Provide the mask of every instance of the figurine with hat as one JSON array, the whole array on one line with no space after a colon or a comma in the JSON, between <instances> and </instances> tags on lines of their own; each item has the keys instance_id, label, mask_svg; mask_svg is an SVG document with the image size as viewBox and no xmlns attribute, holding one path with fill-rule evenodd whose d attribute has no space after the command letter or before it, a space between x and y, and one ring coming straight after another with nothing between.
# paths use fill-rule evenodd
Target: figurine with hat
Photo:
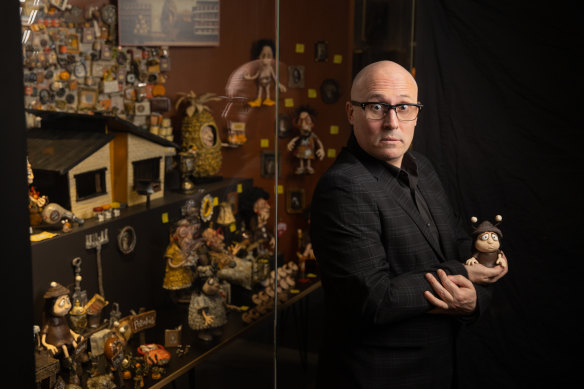
<instances>
[{"instance_id":1,"label":"figurine with hat","mask_svg":"<svg viewBox=\"0 0 584 389\"><path fill-rule=\"evenodd\" d=\"M45 322L41 332L41 344L54 356L62 356L68 359L70 357L69 350L77 348L78 342L84 338L70 328L67 319L67 315L71 309L72 305L69 296L70 290L62 285L54 281L50 283L50 287L43 296L45 300Z\"/></svg>"},{"instance_id":2,"label":"figurine with hat","mask_svg":"<svg viewBox=\"0 0 584 389\"><path fill-rule=\"evenodd\" d=\"M502 233L498 226L502 220L502 216L498 214L495 218L496 224L493 225L490 221L486 220L482 222L474 228L472 235L474 240L474 252L471 258L466 261L466 265L471 266L478 263L491 268L500 265L503 267L507 267L507 262L500 249L501 245ZM474 216L470 219L473 224L477 223L478 219Z\"/></svg>"}]
</instances>

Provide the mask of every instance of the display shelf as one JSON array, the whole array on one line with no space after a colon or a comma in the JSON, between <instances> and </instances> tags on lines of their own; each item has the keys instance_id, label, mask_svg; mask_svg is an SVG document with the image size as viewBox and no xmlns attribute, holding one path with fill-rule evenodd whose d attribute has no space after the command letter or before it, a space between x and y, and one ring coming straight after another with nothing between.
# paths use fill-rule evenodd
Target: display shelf
<instances>
[{"instance_id":1,"label":"display shelf","mask_svg":"<svg viewBox=\"0 0 584 389\"><path fill-rule=\"evenodd\" d=\"M142 310L156 310L156 325L132 336L126 349L135 355L141 342L165 345L165 330L182 326L180 343L191 347L186 354L179 356L177 347L166 347L172 357L161 379L157 380L145 376L145 388L162 388L193 369L198 364L234 340L274 317L274 310L249 323L242 320L242 313L236 310L229 310L227 323L223 328L222 334L208 343L200 340L188 324L188 303L175 302L162 286L165 269L164 253L169 241L170 224L182 217L181 209L189 199L200 199L208 193L218 202L224 201L228 195L245 191L253 186L252 178L225 178L218 181L197 184L198 193L188 194L172 191L149 203L122 209L118 217L100 221L95 218L87 220L81 225L75 225L71 232L54 231L57 235L49 239L31 243L33 275L33 303L35 324L42 325L43 295L52 280L66 286L73 287L75 272L72 262L74 258L81 258L81 287L89 298L100 291L96 249L86 247L86 236L107 230L108 241L100 247L104 297L110 304L101 320L107 319L112 305L116 303L122 316ZM320 281L312 279L308 282L297 282L287 300L276 305L279 312L305 298L320 287ZM232 285L232 304L239 307L252 307L251 295L262 289L259 283L250 290L237 285ZM135 229L136 241L134 250L126 254L118 247L117 236L127 225ZM133 387L133 380L125 380L124 387ZM281 267L283 259L279 256L277 265ZM40 354L47 351L36 351Z\"/></svg>"},{"instance_id":2,"label":"display shelf","mask_svg":"<svg viewBox=\"0 0 584 389\"><path fill-rule=\"evenodd\" d=\"M33 294L33 317L36 324L41 323L44 300L42 296L53 280L65 286L74 285L74 274L73 259L81 257L81 287L90 297L99 292L97 257L96 249L87 249L86 244L87 235L99 233L107 229L108 242L102 245L100 254L102 264L104 297L111 303L118 303L121 312L126 313L140 308L155 309L165 304L162 285L165 268L164 253L169 241L169 231L171 223L181 218L181 208L189 199L200 198L200 194L186 194L168 191L162 199L153 200L148 207L144 204L122 209L120 216L100 222L95 218L89 219L82 225L73 227L72 231L67 233L56 231L57 235L49 239L37 242L31 242L33 278L32 286ZM224 201L227 195L234 192L244 191L251 187L253 179L243 178L224 178L219 181L197 185L202 192L217 197L217 201ZM118 247L117 236L125 226L131 226L136 232L136 245L132 252L125 254Z\"/></svg>"},{"instance_id":3,"label":"display shelf","mask_svg":"<svg viewBox=\"0 0 584 389\"><path fill-rule=\"evenodd\" d=\"M230 313L228 322L223 329L223 334L217 339L210 342L204 342L197 339L195 331L189 329L187 322L188 306L186 306L181 314L179 309L174 311L169 315L158 315L161 316L166 316L165 322L170 317L175 319L179 317L178 321L172 323L172 327L176 327L176 323L183 324L182 335L182 343L191 345L190 351L183 356L179 357L176 352L178 348L167 348L172 356L165 375L159 380L153 380L150 378L145 378L145 388L155 389L162 388L171 383L182 375L186 374L200 363L204 362L204 359L217 352L234 340L240 337L257 326L269 320L273 320L274 316L274 311L262 316L249 324L244 322L241 318L241 313L234 311ZM318 279L304 284L300 284L297 288L298 292L293 295L286 301L278 304L277 309L278 312L294 305L314 292L321 287L321 283ZM158 340L161 343L163 334L158 331L153 337L152 341ZM127 387L131 387L128 380Z\"/></svg>"}]
</instances>

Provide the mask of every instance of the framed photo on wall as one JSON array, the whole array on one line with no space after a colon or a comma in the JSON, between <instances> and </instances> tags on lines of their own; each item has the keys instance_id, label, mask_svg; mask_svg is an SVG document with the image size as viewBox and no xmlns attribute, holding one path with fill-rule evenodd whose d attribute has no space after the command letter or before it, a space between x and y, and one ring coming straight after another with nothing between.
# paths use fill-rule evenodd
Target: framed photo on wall
<instances>
[{"instance_id":1,"label":"framed photo on wall","mask_svg":"<svg viewBox=\"0 0 584 389\"><path fill-rule=\"evenodd\" d=\"M287 191L286 202L287 212L292 214L297 213L302 213L305 207L305 194L304 189L290 189Z\"/></svg>"},{"instance_id":2,"label":"framed photo on wall","mask_svg":"<svg viewBox=\"0 0 584 389\"><path fill-rule=\"evenodd\" d=\"M263 150L261 153L260 168L260 176L264 178L275 178L276 164L275 153L272 151ZM278 163L278 177L280 177L281 170L279 160Z\"/></svg>"},{"instance_id":3,"label":"framed photo on wall","mask_svg":"<svg viewBox=\"0 0 584 389\"><path fill-rule=\"evenodd\" d=\"M219 46L220 6L220 0L118 0L119 22L119 44L123 46Z\"/></svg>"},{"instance_id":4,"label":"framed photo on wall","mask_svg":"<svg viewBox=\"0 0 584 389\"><path fill-rule=\"evenodd\" d=\"M291 88L305 88L304 76L305 72L305 67L301 65L289 65L288 68L288 86Z\"/></svg>"},{"instance_id":5,"label":"framed photo on wall","mask_svg":"<svg viewBox=\"0 0 584 389\"><path fill-rule=\"evenodd\" d=\"M317 62L326 62L328 57L328 45L326 41L317 41L314 46L314 60Z\"/></svg>"}]
</instances>

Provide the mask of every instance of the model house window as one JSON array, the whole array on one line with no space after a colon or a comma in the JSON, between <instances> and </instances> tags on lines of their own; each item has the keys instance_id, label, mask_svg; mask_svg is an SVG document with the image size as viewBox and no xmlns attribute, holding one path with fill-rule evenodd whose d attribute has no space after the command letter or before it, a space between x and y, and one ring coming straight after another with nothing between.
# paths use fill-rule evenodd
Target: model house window
<instances>
[{"instance_id":1,"label":"model house window","mask_svg":"<svg viewBox=\"0 0 584 389\"><path fill-rule=\"evenodd\" d=\"M78 201L105 194L106 192L106 183L105 179L106 167L101 169L74 175L75 181L77 197Z\"/></svg>"},{"instance_id":2,"label":"model house window","mask_svg":"<svg viewBox=\"0 0 584 389\"><path fill-rule=\"evenodd\" d=\"M154 158L138 161L133 161L134 179L134 183L148 181L156 181L160 179L160 157L156 157L158 158Z\"/></svg>"}]
</instances>

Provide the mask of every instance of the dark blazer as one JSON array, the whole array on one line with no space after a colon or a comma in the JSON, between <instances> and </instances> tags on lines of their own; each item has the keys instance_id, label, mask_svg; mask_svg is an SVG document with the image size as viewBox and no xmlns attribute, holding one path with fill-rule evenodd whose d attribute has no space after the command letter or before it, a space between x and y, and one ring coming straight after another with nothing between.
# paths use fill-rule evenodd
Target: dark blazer
<instances>
[{"instance_id":1,"label":"dark blazer","mask_svg":"<svg viewBox=\"0 0 584 389\"><path fill-rule=\"evenodd\" d=\"M325 329L324 346L320 358L320 387L350 388L451 387L454 337L457 321L453 316L429 314L431 306L423 296L424 290L432 290L423 275L441 268L448 273L467 275L461 261L470 257L470 238L459 228L444 190L434 169L426 158L410 150L405 157L413 159L417 165L418 187L427 204L439 234L439 240L433 238L410 197L400 187L395 177L383 163L365 154L352 135L348 146L342 150L334 164L321 178L314 193L311 206L311 240L320 268L325 299Z\"/></svg>"}]
</instances>

